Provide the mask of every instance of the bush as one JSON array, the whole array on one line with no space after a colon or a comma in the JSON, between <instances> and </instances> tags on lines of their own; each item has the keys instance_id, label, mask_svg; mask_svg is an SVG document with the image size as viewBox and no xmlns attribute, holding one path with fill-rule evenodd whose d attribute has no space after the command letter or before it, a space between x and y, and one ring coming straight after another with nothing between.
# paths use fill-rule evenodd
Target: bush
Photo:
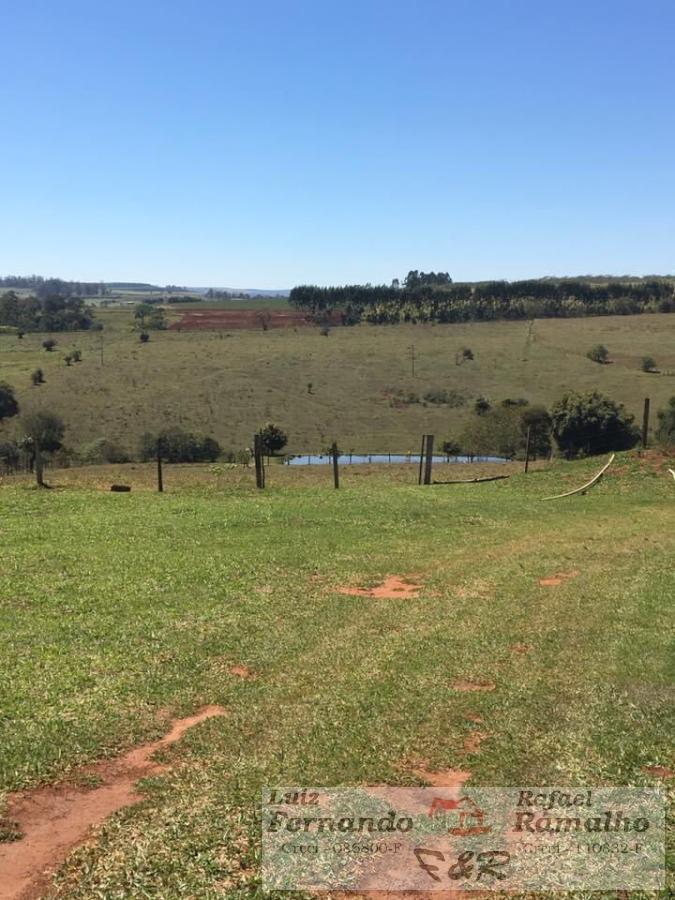
<instances>
[{"instance_id":1,"label":"bush","mask_svg":"<svg viewBox=\"0 0 675 900\"><path fill-rule=\"evenodd\" d=\"M146 433L142 435L140 445L140 455L142 460L146 461L155 459L157 454L157 444L160 440L162 458L169 463L185 463L212 462L219 458L221 449L217 441L210 437L197 435L178 428L163 429L158 433Z\"/></svg>"},{"instance_id":2,"label":"bush","mask_svg":"<svg viewBox=\"0 0 675 900\"><path fill-rule=\"evenodd\" d=\"M45 383L44 374L42 369L38 368L32 372L31 377L32 384L35 386Z\"/></svg>"},{"instance_id":3,"label":"bush","mask_svg":"<svg viewBox=\"0 0 675 900\"><path fill-rule=\"evenodd\" d=\"M139 334L139 339L141 343L147 343L150 339L150 335L146 332L144 331Z\"/></svg>"},{"instance_id":4,"label":"bush","mask_svg":"<svg viewBox=\"0 0 675 900\"><path fill-rule=\"evenodd\" d=\"M655 372L657 368L657 364L655 360L652 356L647 355L642 358L640 367L643 372L650 373Z\"/></svg>"},{"instance_id":5,"label":"bush","mask_svg":"<svg viewBox=\"0 0 675 900\"><path fill-rule=\"evenodd\" d=\"M82 448L79 455L83 463L88 464L106 463L113 464L127 463L131 461L128 453L118 445L103 437L97 439L89 444Z\"/></svg>"},{"instance_id":6,"label":"bush","mask_svg":"<svg viewBox=\"0 0 675 900\"><path fill-rule=\"evenodd\" d=\"M57 345L57 340L50 338L42 341L42 347L48 352L52 352Z\"/></svg>"},{"instance_id":7,"label":"bush","mask_svg":"<svg viewBox=\"0 0 675 900\"><path fill-rule=\"evenodd\" d=\"M18 468L20 460L20 450L18 446L15 442L6 442L4 443L0 443L0 464L7 472L12 471Z\"/></svg>"},{"instance_id":8,"label":"bush","mask_svg":"<svg viewBox=\"0 0 675 900\"><path fill-rule=\"evenodd\" d=\"M426 392L423 396L424 401L435 404L442 404L454 408L464 406L466 402L466 398L461 394L455 390L433 389Z\"/></svg>"},{"instance_id":9,"label":"bush","mask_svg":"<svg viewBox=\"0 0 675 900\"><path fill-rule=\"evenodd\" d=\"M656 440L664 447L670 448L675 446L675 396L670 398L667 408L657 413L658 426L656 432Z\"/></svg>"},{"instance_id":10,"label":"bush","mask_svg":"<svg viewBox=\"0 0 675 900\"><path fill-rule=\"evenodd\" d=\"M506 407L525 407L529 405L529 400L522 398L506 398L501 401L501 406Z\"/></svg>"},{"instance_id":11,"label":"bush","mask_svg":"<svg viewBox=\"0 0 675 900\"><path fill-rule=\"evenodd\" d=\"M288 443L288 438L285 432L280 428L272 423L267 423L260 431L262 438L262 443L264 452L269 455L274 455L281 450Z\"/></svg>"},{"instance_id":12,"label":"bush","mask_svg":"<svg viewBox=\"0 0 675 900\"><path fill-rule=\"evenodd\" d=\"M4 381L0 383L0 423L5 419L11 418L17 415L19 411L19 405L16 399L14 391L11 385Z\"/></svg>"},{"instance_id":13,"label":"bush","mask_svg":"<svg viewBox=\"0 0 675 900\"><path fill-rule=\"evenodd\" d=\"M488 413L491 409L491 404L485 397L481 396L476 399L474 406L474 410L477 415L482 416Z\"/></svg>"},{"instance_id":14,"label":"bush","mask_svg":"<svg viewBox=\"0 0 675 900\"><path fill-rule=\"evenodd\" d=\"M588 351L587 358L599 364L606 364L609 359L609 351L603 344L597 344Z\"/></svg>"},{"instance_id":15,"label":"bush","mask_svg":"<svg viewBox=\"0 0 675 900\"><path fill-rule=\"evenodd\" d=\"M553 407L551 413L553 436L559 448L566 458L571 458L581 455L591 455L628 449L634 446L640 439L639 430L635 427L633 417L627 414L623 406L618 404L596 391L586 393L568 392Z\"/></svg>"}]
</instances>

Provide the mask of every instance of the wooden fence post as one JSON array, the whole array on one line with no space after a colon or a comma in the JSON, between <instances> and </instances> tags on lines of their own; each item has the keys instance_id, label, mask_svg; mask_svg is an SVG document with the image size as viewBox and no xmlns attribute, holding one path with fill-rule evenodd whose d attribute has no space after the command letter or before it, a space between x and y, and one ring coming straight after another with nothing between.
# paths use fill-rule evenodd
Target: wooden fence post
<instances>
[{"instance_id":1,"label":"wooden fence post","mask_svg":"<svg viewBox=\"0 0 675 900\"><path fill-rule=\"evenodd\" d=\"M333 469L334 485L335 489L339 489L339 485L338 448L337 443L333 442L331 450Z\"/></svg>"},{"instance_id":2,"label":"wooden fence post","mask_svg":"<svg viewBox=\"0 0 675 900\"><path fill-rule=\"evenodd\" d=\"M426 435L426 454L424 474L424 484L428 485L432 483L432 469L433 457L434 435Z\"/></svg>"},{"instance_id":3,"label":"wooden fence post","mask_svg":"<svg viewBox=\"0 0 675 900\"><path fill-rule=\"evenodd\" d=\"M531 426L528 425L526 439L526 448L525 465L524 470L526 474L528 472L529 464L530 445L531 435Z\"/></svg>"},{"instance_id":4,"label":"wooden fence post","mask_svg":"<svg viewBox=\"0 0 675 900\"><path fill-rule=\"evenodd\" d=\"M37 485L40 487L44 487L44 464L41 450L39 440L35 437L34 446L34 465Z\"/></svg>"},{"instance_id":5,"label":"wooden fence post","mask_svg":"<svg viewBox=\"0 0 675 900\"><path fill-rule=\"evenodd\" d=\"M422 485L423 475L423 463L426 444L426 435L422 435L422 440L420 452L419 468L418 475L418 485Z\"/></svg>"},{"instance_id":6,"label":"wooden fence post","mask_svg":"<svg viewBox=\"0 0 675 900\"><path fill-rule=\"evenodd\" d=\"M157 475L157 491L161 493L164 489L163 484L162 453L161 439L158 439L156 449Z\"/></svg>"},{"instance_id":7,"label":"wooden fence post","mask_svg":"<svg viewBox=\"0 0 675 900\"><path fill-rule=\"evenodd\" d=\"M262 435L258 433L254 434L254 451L256 482L256 487L263 490L265 486L265 476L263 452L262 439Z\"/></svg>"},{"instance_id":8,"label":"wooden fence post","mask_svg":"<svg viewBox=\"0 0 675 900\"><path fill-rule=\"evenodd\" d=\"M643 450L647 449L648 443L649 415L650 417L650 398L645 398L644 403L642 437L642 446Z\"/></svg>"}]
</instances>

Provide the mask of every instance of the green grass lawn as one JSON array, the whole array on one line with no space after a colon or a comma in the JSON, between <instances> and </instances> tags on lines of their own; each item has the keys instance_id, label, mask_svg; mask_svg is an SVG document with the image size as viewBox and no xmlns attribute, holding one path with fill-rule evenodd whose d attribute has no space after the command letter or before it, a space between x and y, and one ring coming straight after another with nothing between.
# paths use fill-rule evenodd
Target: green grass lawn
<instances>
[{"instance_id":1,"label":"green grass lawn","mask_svg":"<svg viewBox=\"0 0 675 900\"><path fill-rule=\"evenodd\" d=\"M336 439L343 448L363 452L418 450L421 433L432 432L439 438L457 437L477 396L484 395L496 403L510 396L550 405L567 389L599 389L640 417L644 396L650 396L655 410L675 394L675 315L656 315L442 325L334 328L326 338L316 329L216 332L153 332L149 344L140 345L130 311L106 310L97 313L105 331L56 335L58 347L50 354L40 348L45 335L0 336L0 378L15 386L23 410L46 408L61 413L68 427L66 444L77 449L102 436L136 451L141 433L171 424L215 436L226 449L249 447L254 430L272 418L288 432L290 452L318 452ZM414 392L420 397L430 390L454 390L465 396L468 405L457 409L420 403L398 406L393 399L396 392ZM599 366L586 358L586 351L597 342L607 345L613 363ZM655 356L661 374L646 374L639 370L642 355ZM75 346L83 352L83 362L67 368L62 357ZM456 366L455 353L465 345L473 349L475 360ZM33 388L29 375L38 366L44 369L46 384ZM416 375L411 374L410 347L415 345ZM2 431L10 436L15 425L5 423Z\"/></svg>"},{"instance_id":2,"label":"green grass lawn","mask_svg":"<svg viewBox=\"0 0 675 900\"><path fill-rule=\"evenodd\" d=\"M661 462L621 454L614 469L590 494L548 504L540 498L583 483L599 466L598 460L554 466L498 483L418 488L407 470L351 471L339 493L329 487L327 470L273 469L266 492L255 492L252 472L226 471L210 485L176 484L169 466L169 493L120 495L60 485L59 473L49 473L55 489L40 492L25 483L0 488L0 787L7 791L73 776L79 766L163 734L167 715L184 715L207 703L222 704L230 714L198 726L165 754L175 768L145 782L145 801L108 819L95 840L73 853L56 880L53 897L101 898L254 896L260 893L257 804L262 784L415 784L414 766L467 768L475 785L646 785L657 783L641 767L672 764L672 598L675 592L674 484ZM371 586L389 575L414 575L423 583L417 599L378 600L339 594L339 586ZM476 754L462 747L478 714L487 737ZM451 686L458 679L493 681L494 691L462 694ZM579 573L556 587L542 587L539 578L573 570ZM247 665L255 677L241 680L228 672L233 664Z\"/></svg>"}]
</instances>

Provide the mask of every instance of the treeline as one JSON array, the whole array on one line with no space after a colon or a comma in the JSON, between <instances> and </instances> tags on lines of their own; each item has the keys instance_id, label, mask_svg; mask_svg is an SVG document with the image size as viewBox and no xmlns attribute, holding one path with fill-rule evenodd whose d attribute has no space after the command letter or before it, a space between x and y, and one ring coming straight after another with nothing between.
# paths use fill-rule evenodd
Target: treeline
<instances>
[{"instance_id":1,"label":"treeline","mask_svg":"<svg viewBox=\"0 0 675 900\"><path fill-rule=\"evenodd\" d=\"M8 291L0 295L0 326L16 329L20 334L24 332L56 332L82 330L90 329L94 324L93 313L81 297L56 295L41 297L34 296L24 297L20 296L14 291Z\"/></svg>"},{"instance_id":2,"label":"treeline","mask_svg":"<svg viewBox=\"0 0 675 900\"><path fill-rule=\"evenodd\" d=\"M401 285L395 280L391 286L353 285L339 287L297 286L290 292L291 305L315 314L336 312L341 315L343 324L366 322L381 324L432 322L438 323L557 317L561 318L608 315L625 315L675 311L674 281L665 278L634 282L612 281L598 285L585 280L549 280L501 281L474 283L452 283L446 273L420 273L413 270Z\"/></svg>"},{"instance_id":3,"label":"treeline","mask_svg":"<svg viewBox=\"0 0 675 900\"><path fill-rule=\"evenodd\" d=\"M57 278L46 278L32 274L31 276L10 276L0 277L0 288L29 290L39 298L58 295L65 297L82 297L105 296L110 292L108 287L102 282L65 281Z\"/></svg>"}]
</instances>

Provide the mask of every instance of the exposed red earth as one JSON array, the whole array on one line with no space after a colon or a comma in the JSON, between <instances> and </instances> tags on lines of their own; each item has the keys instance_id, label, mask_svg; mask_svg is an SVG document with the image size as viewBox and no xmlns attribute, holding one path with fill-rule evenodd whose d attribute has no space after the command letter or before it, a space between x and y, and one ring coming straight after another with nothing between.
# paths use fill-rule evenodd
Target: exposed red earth
<instances>
[{"instance_id":1,"label":"exposed red earth","mask_svg":"<svg viewBox=\"0 0 675 900\"><path fill-rule=\"evenodd\" d=\"M293 328L323 325L337 326L342 324L341 316L337 313L324 314L320 323L304 312L292 310L283 310L209 309L207 310L187 310L181 312L181 319L172 323L168 329L178 331L195 331L202 330L217 331L240 330L245 329L262 331L268 329Z\"/></svg>"},{"instance_id":2,"label":"exposed red earth","mask_svg":"<svg viewBox=\"0 0 675 900\"><path fill-rule=\"evenodd\" d=\"M371 589L367 589L348 587L341 587L337 589L339 593L351 596L359 596L389 599L403 598L404 599L417 597L421 589L421 585L408 582L403 578L396 576L390 576L384 580L381 584Z\"/></svg>"},{"instance_id":3,"label":"exposed red earth","mask_svg":"<svg viewBox=\"0 0 675 900\"><path fill-rule=\"evenodd\" d=\"M42 895L51 876L72 849L84 841L92 828L116 811L139 802L142 798L135 786L140 778L162 773L168 768L152 760L154 754L178 741L187 730L213 717L226 715L226 709L211 704L194 715L174 721L168 733L160 740L137 747L117 759L105 760L83 768L82 773L100 782L90 789L68 783L54 784L8 796L6 818L21 836L18 840L0 844L0 900L35 900Z\"/></svg>"}]
</instances>

